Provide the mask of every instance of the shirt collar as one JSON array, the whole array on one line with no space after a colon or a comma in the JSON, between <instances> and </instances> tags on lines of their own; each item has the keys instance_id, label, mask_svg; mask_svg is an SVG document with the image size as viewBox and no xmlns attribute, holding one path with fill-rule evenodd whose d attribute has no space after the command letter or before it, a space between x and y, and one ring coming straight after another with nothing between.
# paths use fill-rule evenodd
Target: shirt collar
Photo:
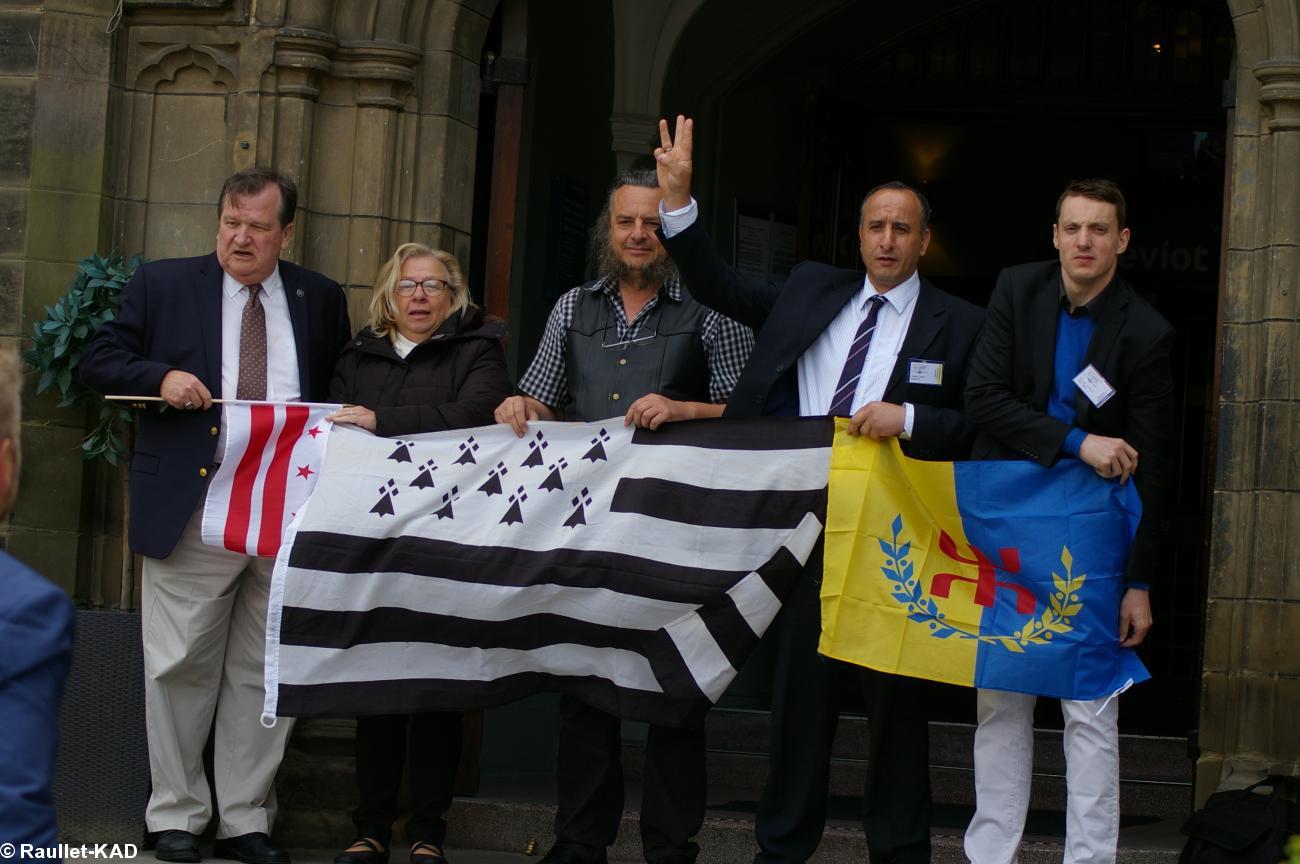
<instances>
[{"instance_id":1,"label":"shirt collar","mask_svg":"<svg viewBox=\"0 0 1300 864\"><path fill-rule=\"evenodd\" d=\"M898 285L883 294L884 299L898 315L905 313L909 306L914 303L919 294L920 286L920 277L916 271L911 276ZM865 310L871 297L878 293L868 278L864 278L863 285L855 299L855 303L860 310Z\"/></svg>"},{"instance_id":2,"label":"shirt collar","mask_svg":"<svg viewBox=\"0 0 1300 864\"><path fill-rule=\"evenodd\" d=\"M1058 275L1058 302L1061 310L1071 317L1077 318L1087 316L1095 320L1101 315L1106 305L1106 299L1109 293L1109 284L1087 303L1071 311L1071 305L1064 284L1063 275Z\"/></svg>"},{"instance_id":3,"label":"shirt collar","mask_svg":"<svg viewBox=\"0 0 1300 864\"><path fill-rule=\"evenodd\" d=\"M605 277L591 284L587 289L592 292L602 291L611 301L617 301L621 303L621 297L619 293L617 280L612 277ZM658 295L665 296L679 303L682 299L682 291L679 276L670 276L661 284Z\"/></svg>"},{"instance_id":4,"label":"shirt collar","mask_svg":"<svg viewBox=\"0 0 1300 864\"><path fill-rule=\"evenodd\" d=\"M276 269L261 283L263 296L269 297L284 289L277 263ZM227 272L223 271L223 291L226 297L234 298L246 285L238 281Z\"/></svg>"}]
</instances>

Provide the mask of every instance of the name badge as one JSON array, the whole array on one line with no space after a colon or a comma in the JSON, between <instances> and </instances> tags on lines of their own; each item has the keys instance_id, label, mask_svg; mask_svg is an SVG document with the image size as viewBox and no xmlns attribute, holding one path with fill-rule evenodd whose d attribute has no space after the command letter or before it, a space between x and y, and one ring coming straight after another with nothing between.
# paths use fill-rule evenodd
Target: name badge
<instances>
[{"instance_id":1,"label":"name badge","mask_svg":"<svg viewBox=\"0 0 1300 864\"><path fill-rule=\"evenodd\" d=\"M1115 395L1116 391L1111 385L1096 369L1094 365L1090 364L1074 377L1073 382L1091 403L1095 407L1099 408Z\"/></svg>"},{"instance_id":2,"label":"name badge","mask_svg":"<svg viewBox=\"0 0 1300 864\"><path fill-rule=\"evenodd\" d=\"M943 367L943 362L913 359L909 363L909 370L908 383L936 386L942 385Z\"/></svg>"}]
</instances>

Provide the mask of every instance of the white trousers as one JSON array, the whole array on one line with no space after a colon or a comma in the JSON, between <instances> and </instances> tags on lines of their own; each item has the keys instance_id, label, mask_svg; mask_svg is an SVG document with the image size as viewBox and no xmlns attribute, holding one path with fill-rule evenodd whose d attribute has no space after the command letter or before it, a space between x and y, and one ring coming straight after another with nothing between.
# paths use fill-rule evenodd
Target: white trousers
<instances>
[{"instance_id":1,"label":"white trousers","mask_svg":"<svg viewBox=\"0 0 1300 864\"><path fill-rule=\"evenodd\" d=\"M964 849L972 864L1012 864L1017 861L1029 803L1033 752L1033 711L1036 697L1031 695L979 689L977 697L978 726L973 744L977 809L965 835ZM1064 748L1067 776L1066 844L1063 864L1113 864L1116 859L1119 823L1118 698L1086 701L1060 700L1064 717Z\"/></svg>"},{"instance_id":2,"label":"white trousers","mask_svg":"<svg viewBox=\"0 0 1300 864\"><path fill-rule=\"evenodd\" d=\"M212 802L201 756L214 719L214 781L219 819L216 836L221 839L253 832L270 832L275 813L274 781L293 722L281 717L272 730L261 726L266 617L273 559L244 556L201 542L201 504L167 559L144 558L142 590L146 718L152 785L145 821L149 831L180 829L200 834L212 818Z\"/></svg>"}]
</instances>

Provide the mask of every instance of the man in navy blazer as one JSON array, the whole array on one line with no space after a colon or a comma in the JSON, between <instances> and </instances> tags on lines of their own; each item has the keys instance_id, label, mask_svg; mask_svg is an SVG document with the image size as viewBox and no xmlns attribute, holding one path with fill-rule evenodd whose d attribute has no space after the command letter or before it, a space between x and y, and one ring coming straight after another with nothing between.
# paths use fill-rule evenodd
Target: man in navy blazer
<instances>
[{"instance_id":1,"label":"man in navy blazer","mask_svg":"<svg viewBox=\"0 0 1300 864\"><path fill-rule=\"evenodd\" d=\"M196 258L163 260L142 265L124 289L117 318L103 325L81 358L81 376L87 385L106 394L163 397L166 409L141 413L131 473L130 546L144 557L142 593L147 726L153 787L145 823L157 837L156 856L163 861L199 861L197 838L214 815L201 753L215 716L216 855L258 864L286 864L289 856L268 838L275 812L273 781L292 723L282 718L272 730L261 727L265 625L272 559L248 557L203 544L200 534L203 497L223 440L219 397L286 401L325 401L336 358L350 335L345 296L338 283L277 258L292 238L297 191L291 178L258 167L232 174L221 190L216 252Z\"/></svg>"},{"instance_id":2,"label":"man in navy blazer","mask_svg":"<svg viewBox=\"0 0 1300 864\"><path fill-rule=\"evenodd\" d=\"M0 840L18 846L20 860L34 860L39 856L20 853L25 843L41 849L54 849L58 839L52 788L56 765L61 700L69 668L73 639L73 606L68 594L8 554L0 550L0 716L4 723L4 734L0 736ZM7 514L16 495L20 464L20 396L22 368L13 349L0 350L0 520Z\"/></svg>"},{"instance_id":3,"label":"man in navy blazer","mask_svg":"<svg viewBox=\"0 0 1300 864\"><path fill-rule=\"evenodd\" d=\"M698 209L690 195L692 122L678 116L675 139L661 120L661 146L655 152L664 199L660 209L663 241L699 300L756 331L756 343L723 416L843 414L850 417L849 432L874 438L899 437L903 451L915 459L949 460L966 458L974 435L963 414L963 393L969 356L983 320L983 311L928 284L915 270L929 243L929 204L920 192L896 181L875 188L864 199L860 215L860 250L867 274L806 261L797 266L782 285L770 284L741 274L723 261L695 217ZM805 577L787 600L774 629L779 647L771 716L771 765L754 827L760 848L754 862L803 862L814 853L824 828L831 744L838 714L834 678L850 669L859 676L870 719L869 767L865 785L863 823L872 862L930 862L928 731L918 687L912 680L837 663L818 655L822 550L820 542L808 561Z\"/></svg>"}]
</instances>

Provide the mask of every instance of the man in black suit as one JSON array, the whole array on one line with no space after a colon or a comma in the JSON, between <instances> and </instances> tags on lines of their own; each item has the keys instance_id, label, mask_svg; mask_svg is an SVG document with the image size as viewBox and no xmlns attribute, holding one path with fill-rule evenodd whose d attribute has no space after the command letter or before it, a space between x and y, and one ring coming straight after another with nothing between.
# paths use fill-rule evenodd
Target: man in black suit
<instances>
[{"instance_id":1,"label":"man in black suit","mask_svg":"<svg viewBox=\"0 0 1300 864\"><path fill-rule=\"evenodd\" d=\"M860 211L860 249L867 275L807 261L797 266L781 286L743 276L722 260L696 219L697 207L690 195L692 122L678 116L675 139L661 120L662 146L655 151L663 199L660 225L665 245L701 301L757 331L756 343L724 415L849 415L849 432L879 439L896 436L912 458L945 460L965 458L973 436L961 412L967 360L982 322L983 310L939 290L918 276L916 268L929 243L929 206L923 195L902 183L886 183L867 194ZM779 649L773 698L770 773L756 819L757 862L803 862L815 851L824 828L831 744L838 715L833 679L847 667L818 655L822 553L820 543L808 562L807 575L786 602L774 630ZM865 787L863 823L873 863L930 861L928 732L915 681L855 667L870 716L869 768Z\"/></svg>"},{"instance_id":2,"label":"man in black suit","mask_svg":"<svg viewBox=\"0 0 1300 864\"><path fill-rule=\"evenodd\" d=\"M147 728L153 789L146 811L146 829L157 834L156 856L163 861L199 861L197 838L214 814L201 754L215 715L216 856L260 864L288 864L288 855L268 838L275 812L273 782L292 723L282 718L272 730L261 727L266 614L273 559L250 557L202 544L202 500L215 460L221 459L221 413L212 400L324 401L338 352L350 336L345 297L337 282L277 259L292 237L297 192L291 179L264 168L237 172L226 181L218 201L220 217L216 252L196 258L163 260L142 265L123 291L118 317L102 326L82 356L80 373L85 384L106 394L161 396L168 408L141 414L131 474L130 546L144 557L142 595Z\"/></svg>"},{"instance_id":3,"label":"man in black suit","mask_svg":"<svg viewBox=\"0 0 1300 864\"><path fill-rule=\"evenodd\" d=\"M972 455L977 459L1029 459L1048 467L1060 458L1080 458L1103 477L1136 481L1144 510L1130 556L1123 595L1115 597L1120 645L1137 646L1152 625L1147 582L1160 569L1159 540L1165 529L1173 422L1173 389L1170 366L1174 329L1117 274L1118 258L1130 240L1123 194L1110 180L1072 182L1058 198L1053 238L1060 260L1015 266L1001 272L989 306L987 322L972 359L967 391L967 413L978 432ZM1017 857L1027 809L1032 766L1034 696L981 689L978 695L979 725L975 740L976 813L966 833L965 850L973 864L1006 864ZM1105 698L1091 701L1062 700L1068 777L1066 862L1114 862L1119 831L1117 699Z\"/></svg>"}]
</instances>

